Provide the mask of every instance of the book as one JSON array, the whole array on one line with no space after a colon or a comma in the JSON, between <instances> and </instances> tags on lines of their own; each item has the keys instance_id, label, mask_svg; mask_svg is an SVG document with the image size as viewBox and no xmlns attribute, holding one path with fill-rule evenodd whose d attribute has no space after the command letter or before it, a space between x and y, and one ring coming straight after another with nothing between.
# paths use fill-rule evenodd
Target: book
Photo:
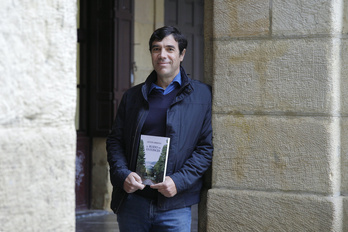
<instances>
[{"instance_id":1,"label":"book","mask_svg":"<svg viewBox=\"0 0 348 232\"><path fill-rule=\"evenodd\" d=\"M150 185L162 182L164 181L166 174L168 156L169 150L170 138L168 137L155 136L145 135L141 135L139 147L138 155L137 159L136 172L142 179L142 183L146 185Z\"/></svg>"}]
</instances>

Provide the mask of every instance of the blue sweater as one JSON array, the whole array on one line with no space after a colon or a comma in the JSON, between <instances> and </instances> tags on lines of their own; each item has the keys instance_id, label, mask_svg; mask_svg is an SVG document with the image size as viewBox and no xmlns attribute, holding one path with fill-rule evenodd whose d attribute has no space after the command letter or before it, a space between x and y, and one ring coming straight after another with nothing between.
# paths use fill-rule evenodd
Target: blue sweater
<instances>
[{"instance_id":1,"label":"blue sweater","mask_svg":"<svg viewBox=\"0 0 348 232\"><path fill-rule=\"evenodd\" d=\"M180 88L176 88L168 94L163 95L162 91L155 89L152 90L148 96L149 108L149 112L142 129L142 134L149 135L157 136L161 136L166 137L166 123L167 109L169 108L179 89Z\"/></svg>"}]
</instances>

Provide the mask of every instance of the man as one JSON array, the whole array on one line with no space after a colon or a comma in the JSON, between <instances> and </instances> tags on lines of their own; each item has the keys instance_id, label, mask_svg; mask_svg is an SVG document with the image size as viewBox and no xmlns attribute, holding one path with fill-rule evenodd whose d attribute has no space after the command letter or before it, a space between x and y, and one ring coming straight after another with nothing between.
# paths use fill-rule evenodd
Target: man
<instances>
[{"instance_id":1,"label":"man","mask_svg":"<svg viewBox=\"0 0 348 232\"><path fill-rule=\"evenodd\" d=\"M181 65L185 55L187 44L186 38L175 27L163 27L156 30L152 35L149 42L149 46L154 70L149 76L145 82L126 91L119 106L117 114L112 130L107 139L108 160L110 167L110 176L113 187L113 191L111 207L117 215L118 224L121 232L128 231L172 231L189 232L191 225L191 205L199 203L200 197L200 192L202 185L202 176L211 164L213 148L212 143L211 110L211 88L201 82L189 79ZM164 181L150 186L143 184L141 178L135 171L140 138L140 134L170 137L170 144L166 176Z\"/></svg>"}]
</instances>

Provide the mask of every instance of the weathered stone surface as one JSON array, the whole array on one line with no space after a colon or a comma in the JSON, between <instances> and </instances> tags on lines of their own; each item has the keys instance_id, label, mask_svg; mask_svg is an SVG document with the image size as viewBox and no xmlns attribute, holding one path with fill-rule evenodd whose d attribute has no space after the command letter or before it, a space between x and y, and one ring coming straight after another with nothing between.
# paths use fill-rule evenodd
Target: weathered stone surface
<instances>
[{"instance_id":1,"label":"weathered stone surface","mask_svg":"<svg viewBox=\"0 0 348 232\"><path fill-rule=\"evenodd\" d=\"M348 193L348 40L343 38L341 46L341 51L342 59L339 64L341 69L340 75L341 74L340 78L339 83L341 90L341 95L340 97L342 110L341 125L341 136L340 140L341 144L340 143L341 153L341 175L342 181L341 188L342 194L347 195Z\"/></svg>"},{"instance_id":2,"label":"weathered stone surface","mask_svg":"<svg viewBox=\"0 0 348 232\"><path fill-rule=\"evenodd\" d=\"M270 23L269 4L269 0L255 1L251 0L247 0L225 1L219 0L214 2L214 38L229 37L248 37L267 36L269 33Z\"/></svg>"},{"instance_id":3,"label":"weathered stone surface","mask_svg":"<svg viewBox=\"0 0 348 232\"><path fill-rule=\"evenodd\" d=\"M343 3L344 1L343 5L344 3L343 14L343 34L347 34L348 32L348 0L344 0Z\"/></svg>"},{"instance_id":4,"label":"weathered stone surface","mask_svg":"<svg viewBox=\"0 0 348 232\"><path fill-rule=\"evenodd\" d=\"M214 1L214 56L213 99L214 150L212 188L208 194L208 231L348 231L346 197L340 196L348 194L348 122L348 52L347 48L348 14L348 0L336 1L314 0L304 1L288 0L260 1L252 8L249 1L235 1ZM246 22L252 22L250 27ZM247 12L243 16L240 12Z\"/></svg>"},{"instance_id":5,"label":"weathered stone surface","mask_svg":"<svg viewBox=\"0 0 348 232\"><path fill-rule=\"evenodd\" d=\"M341 202L342 200L339 196L334 198L321 196L264 192L230 190L220 189L213 189L208 191L208 216L207 227L209 232L223 232L231 231L235 232L260 231L272 231L276 232L281 231L311 232L326 231L341 231Z\"/></svg>"},{"instance_id":6,"label":"weathered stone surface","mask_svg":"<svg viewBox=\"0 0 348 232\"><path fill-rule=\"evenodd\" d=\"M111 211L110 206L112 190L109 173L109 166L107 162L106 145L106 138L93 138L92 163L92 176L91 187L93 199L92 200L91 205L93 209L102 209Z\"/></svg>"},{"instance_id":7,"label":"weathered stone surface","mask_svg":"<svg viewBox=\"0 0 348 232\"><path fill-rule=\"evenodd\" d=\"M342 227L342 231L348 231L348 197L344 196L346 197L342 197L343 199L342 203L343 205L343 214L342 219L343 223Z\"/></svg>"},{"instance_id":8,"label":"weathered stone surface","mask_svg":"<svg viewBox=\"0 0 348 232\"><path fill-rule=\"evenodd\" d=\"M342 177L341 191L343 195L348 195L348 117L345 117L341 119L341 138L340 140L341 144L340 149L341 147L341 179Z\"/></svg>"},{"instance_id":9,"label":"weathered stone surface","mask_svg":"<svg viewBox=\"0 0 348 232\"><path fill-rule=\"evenodd\" d=\"M74 231L75 225L75 145L76 137L74 127L62 126L60 127L14 128L0 129L0 209L0 231Z\"/></svg>"},{"instance_id":10,"label":"weathered stone surface","mask_svg":"<svg viewBox=\"0 0 348 232\"><path fill-rule=\"evenodd\" d=\"M249 112L278 113L291 115L312 114L332 114L332 106L334 99L333 94L332 67L331 61L332 41L329 39L294 39L289 40L227 41L216 41L214 49L215 53L214 94L214 111L230 113Z\"/></svg>"},{"instance_id":11,"label":"weathered stone surface","mask_svg":"<svg viewBox=\"0 0 348 232\"><path fill-rule=\"evenodd\" d=\"M313 0L302 1L292 0L274 0L272 3L272 35L287 35L285 36L293 35L317 35L335 33L341 32L342 28L340 28L340 18L342 18L342 6L338 3L341 1Z\"/></svg>"},{"instance_id":12,"label":"weathered stone surface","mask_svg":"<svg viewBox=\"0 0 348 232\"><path fill-rule=\"evenodd\" d=\"M0 171L0 231L75 231L75 172L76 132L74 124L76 105L76 1L55 0L39 2L31 0L27 1L4 1L0 3L0 14L2 18L0 22Z\"/></svg>"},{"instance_id":13,"label":"weathered stone surface","mask_svg":"<svg viewBox=\"0 0 348 232\"><path fill-rule=\"evenodd\" d=\"M12 127L17 125L34 127L38 125L62 125L70 123L75 114L76 76L76 1L53 0L38 5L35 1L27 1L22 3L2 2L0 12L3 17L0 23L0 71L1 75L0 82L0 92L1 96L0 109L0 125L7 127Z\"/></svg>"},{"instance_id":14,"label":"weathered stone surface","mask_svg":"<svg viewBox=\"0 0 348 232\"><path fill-rule=\"evenodd\" d=\"M342 39L341 42L341 48L340 53L342 57L338 65L339 65L337 72L338 71L340 70L340 74L339 85L341 89L341 94L340 99L341 101L342 113L344 116L348 116L348 39Z\"/></svg>"},{"instance_id":15,"label":"weathered stone surface","mask_svg":"<svg viewBox=\"0 0 348 232\"><path fill-rule=\"evenodd\" d=\"M224 188L277 191L293 191L306 193L335 194L339 191L340 180L337 145L331 139L335 132L335 127L340 124L338 119L322 117L315 118L309 117L294 117L238 115L221 115L217 114L213 116L214 126L214 143L215 147L213 165L213 188Z\"/></svg>"}]
</instances>

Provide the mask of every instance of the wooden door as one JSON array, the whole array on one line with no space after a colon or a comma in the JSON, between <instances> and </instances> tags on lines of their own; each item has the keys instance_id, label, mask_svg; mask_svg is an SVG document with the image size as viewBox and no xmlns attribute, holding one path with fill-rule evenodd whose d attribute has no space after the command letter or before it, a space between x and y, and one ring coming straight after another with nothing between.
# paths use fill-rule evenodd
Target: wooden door
<instances>
[{"instance_id":1,"label":"wooden door","mask_svg":"<svg viewBox=\"0 0 348 232\"><path fill-rule=\"evenodd\" d=\"M134 18L133 14L134 4L134 0L80 0L80 25L78 31L80 73L77 87L79 103L78 104L78 121L76 161L76 210L82 210L90 208L90 184L92 137L106 137L111 129L118 105L124 92L130 87L131 83L133 56L133 30Z\"/></svg>"},{"instance_id":2,"label":"wooden door","mask_svg":"<svg viewBox=\"0 0 348 232\"><path fill-rule=\"evenodd\" d=\"M131 86L131 82L133 55L133 11L134 7L133 0L95 0L90 2L92 6L91 13L90 61L89 65L91 86L91 118L90 122L91 136L106 137L110 131L114 119L116 114L118 105L124 92Z\"/></svg>"},{"instance_id":3,"label":"wooden door","mask_svg":"<svg viewBox=\"0 0 348 232\"><path fill-rule=\"evenodd\" d=\"M165 0L165 24L168 25L177 27L187 38L188 42L188 46L186 54L182 65L191 78L200 80L204 80L204 39L203 34L204 6L204 0Z\"/></svg>"}]
</instances>

